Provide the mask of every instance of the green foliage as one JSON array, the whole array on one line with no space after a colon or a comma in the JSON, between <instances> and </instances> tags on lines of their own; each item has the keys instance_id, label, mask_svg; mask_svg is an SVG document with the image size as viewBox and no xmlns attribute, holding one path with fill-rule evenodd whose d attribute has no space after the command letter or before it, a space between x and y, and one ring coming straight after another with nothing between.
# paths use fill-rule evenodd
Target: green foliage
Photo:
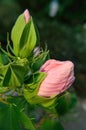
<instances>
[{"instance_id":1,"label":"green foliage","mask_svg":"<svg viewBox=\"0 0 86 130\"><path fill-rule=\"evenodd\" d=\"M38 90L39 88L40 83L41 83L46 76L46 73L38 72L35 74L34 74L30 81L30 83L28 83L25 87L24 92L24 96L27 100L29 103L34 104L35 102L35 104L40 102L38 101L40 100L36 99Z\"/></svg>"},{"instance_id":2,"label":"green foliage","mask_svg":"<svg viewBox=\"0 0 86 130\"><path fill-rule=\"evenodd\" d=\"M39 53L41 54L36 56L35 58L34 56L32 60L31 63L32 61L31 66L32 70L35 71L39 70L40 68L48 58L49 57L48 54L49 56L49 51L46 50L41 53Z\"/></svg>"},{"instance_id":3,"label":"green foliage","mask_svg":"<svg viewBox=\"0 0 86 130\"><path fill-rule=\"evenodd\" d=\"M43 123L41 126L41 129L39 130L64 130L64 129L58 120L54 119L51 119L47 118Z\"/></svg>"},{"instance_id":4,"label":"green foliage","mask_svg":"<svg viewBox=\"0 0 86 130\"><path fill-rule=\"evenodd\" d=\"M15 25L12 30L11 34L11 38L13 42L14 52L17 57L19 52L18 53L19 49L20 40L24 29L24 28L26 24L25 23L23 14L19 16L18 20L17 20Z\"/></svg>"},{"instance_id":5,"label":"green foliage","mask_svg":"<svg viewBox=\"0 0 86 130\"><path fill-rule=\"evenodd\" d=\"M6 55L2 53L0 53L0 64L7 64L8 63L8 59L7 55Z\"/></svg>"},{"instance_id":6,"label":"green foliage","mask_svg":"<svg viewBox=\"0 0 86 130\"><path fill-rule=\"evenodd\" d=\"M35 29L32 18L31 18L29 22L29 24L28 22L24 29L20 40L20 44L19 49L20 53L19 56L22 57L28 57L29 56L31 52L34 48L36 44L37 38Z\"/></svg>"},{"instance_id":7,"label":"green foliage","mask_svg":"<svg viewBox=\"0 0 86 130\"><path fill-rule=\"evenodd\" d=\"M7 130L7 129L10 130L21 130L22 126L28 130L35 130L35 129L30 119L18 108L17 107L15 104L6 104L0 103L0 129ZM3 125L3 121L4 123L6 125Z\"/></svg>"},{"instance_id":8,"label":"green foliage","mask_svg":"<svg viewBox=\"0 0 86 130\"><path fill-rule=\"evenodd\" d=\"M25 64L21 63L14 62L10 63L9 64L4 66L0 66L0 74L2 78L1 82L1 86L9 86L13 88L16 86L19 87L17 86L21 86L21 85L24 81L24 77L27 71L28 70L29 71L26 67ZM26 63L26 60L25 61Z\"/></svg>"},{"instance_id":9,"label":"green foliage","mask_svg":"<svg viewBox=\"0 0 86 130\"><path fill-rule=\"evenodd\" d=\"M67 92L61 96L57 99L57 103L56 107L55 107L58 114L59 116L60 114L60 116L65 114L71 110L72 107L73 109L77 102L76 96L73 94L71 94Z\"/></svg>"},{"instance_id":10,"label":"green foliage","mask_svg":"<svg viewBox=\"0 0 86 130\"><path fill-rule=\"evenodd\" d=\"M0 87L0 94L2 94L7 92L11 89L8 87Z\"/></svg>"}]
</instances>

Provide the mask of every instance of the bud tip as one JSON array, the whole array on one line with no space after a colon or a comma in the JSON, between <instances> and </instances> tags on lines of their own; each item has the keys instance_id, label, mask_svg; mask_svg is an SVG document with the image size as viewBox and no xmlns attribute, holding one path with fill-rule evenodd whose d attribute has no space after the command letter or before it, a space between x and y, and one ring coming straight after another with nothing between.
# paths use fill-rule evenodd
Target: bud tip
<instances>
[{"instance_id":1,"label":"bud tip","mask_svg":"<svg viewBox=\"0 0 86 130\"><path fill-rule=\"evenodd\" d=\"M30 19L30 14L28 9L27 8L24 12L24 14L25 22L28 23Z\"/></svg>"}]
</instances>

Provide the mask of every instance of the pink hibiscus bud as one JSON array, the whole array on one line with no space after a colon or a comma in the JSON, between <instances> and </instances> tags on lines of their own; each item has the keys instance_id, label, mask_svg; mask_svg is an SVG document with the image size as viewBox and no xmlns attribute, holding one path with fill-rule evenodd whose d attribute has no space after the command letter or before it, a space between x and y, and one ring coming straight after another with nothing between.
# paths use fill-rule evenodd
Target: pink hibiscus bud
<instances>
[{"instance_id":1,"label":"pink hibiscus bud","mask_svg":"<svg viewBox=\"0 0 86 130\"><path fill-rule=\"evenodd\" d=\"M71 86L75 79L74 74L74 66L72 62L70 61L62 61L64 62L60 61L51 59L52 60L48 60L40 69L41 72L45 72L47 75L45 79L43 80L41 84L37 95L45 97L49 97L60 94L65 91Z\"/></svg>"},{"instance_id":2,"label":"pink hibiscus bud","mask_svg":"<svg viewBox=\"0 0 86 130\"><path fill-rule=\"evenodd\" d=\"M28 23L30 19L30 17L31 17L29 12L27 8L24 12L24 18L26 23Z\"/></svg>"}]
</instances>

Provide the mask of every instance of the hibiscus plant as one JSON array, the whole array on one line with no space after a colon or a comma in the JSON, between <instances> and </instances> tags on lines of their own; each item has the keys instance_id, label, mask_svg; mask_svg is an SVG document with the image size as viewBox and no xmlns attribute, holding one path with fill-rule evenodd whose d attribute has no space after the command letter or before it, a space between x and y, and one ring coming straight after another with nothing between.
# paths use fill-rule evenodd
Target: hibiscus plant
<instances>
[{"instance_id":1,"label":"hibiscus plant","mask_svg":"<svg viewBox=\"0 0 86 130\"><path fill-rule=\"evenodd\" d=\"M72 62L70 61L60 61L52 59L49 59L49 52L46 47L44 51L40 46L40 43L38 31L36 26L33 21L33 19L30 15L28 10L26 9L18 18L13 27L11 33L11 35L7 34L7 43L5 51L0 44L0 130L20 130L24 129L31 130L37 130L35 129L42 130L63 130L63 128L60 123L59 120L59 116L64 114L75 104L76 100L74 96L74 94L70 94L70 93L66 91L72 84L75 78L74 75L74 66ZM40 118L37 123L38 115L36 117L32 115L31 116L31 112L35 112L37 115L41 110L40 114L43 113L41 118ZM41 119L42 117L42 121L40 121Z\"/></svg>"}]
</instances>

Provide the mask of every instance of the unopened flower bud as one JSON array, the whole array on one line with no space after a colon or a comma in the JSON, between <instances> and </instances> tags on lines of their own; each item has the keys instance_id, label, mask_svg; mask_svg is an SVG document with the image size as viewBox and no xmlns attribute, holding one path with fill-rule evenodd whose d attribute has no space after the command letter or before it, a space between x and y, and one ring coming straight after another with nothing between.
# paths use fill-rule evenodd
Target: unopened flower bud
<instances>
[{"instance_id":1,"label":"unopened flower bud","mask_svg":"<svg viewBox=\"0 0 86 130\"><path fill-rule=\"evenodd\" d=\"M40 96L47 97L51 97L51 96L60 94L65 91L71 86L74 81L75 77L74 76L74 66L72 62L70 61L62 61L64 62L56 60L51 59L53 60L48 60L40 69L41 72L45 72L47 75L43 81L42 82L39 89L38 94Z\"/></svg>"},{"instance_id":2,"label":"unopened flower bud","mask_svg":"<svg viewBox=\"0 0 86 130\"><path fill-rule=\"evenodd\" d=\"M31 17L29 12L27 8L24 12L24 18L26 23L28 23L30 19L30 17Z\"/></svg>"}]
</instances>

